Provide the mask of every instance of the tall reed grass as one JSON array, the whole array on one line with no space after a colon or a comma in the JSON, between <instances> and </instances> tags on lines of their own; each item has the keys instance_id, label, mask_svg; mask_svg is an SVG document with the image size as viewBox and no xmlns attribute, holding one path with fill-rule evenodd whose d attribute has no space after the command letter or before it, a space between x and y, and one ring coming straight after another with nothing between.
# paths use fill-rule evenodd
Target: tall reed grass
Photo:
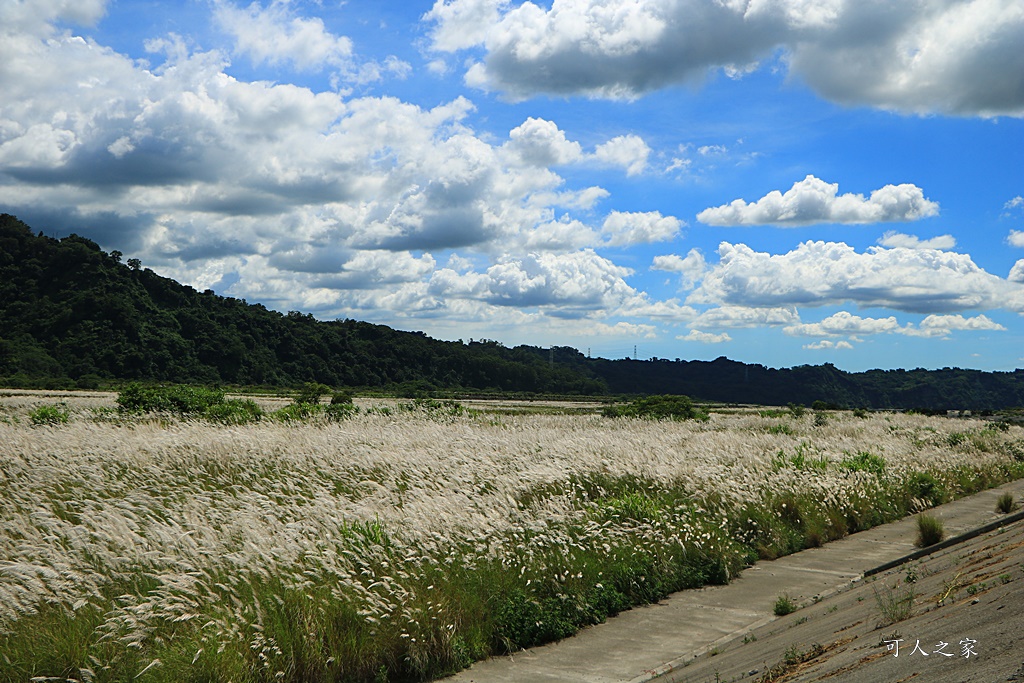
<instances>
[{"instance_id":1,"label":"tall reed grass","mask_svg":"<svg viewBox=\"0 0 1024 683\"><path fill-rule=\"evenodd\" d=\"M588 415L496 416L411 409L365 412L343 422L275 422L231 426L177 419L101 416L73 409L68 424L34 425L28 419L0 419L0 681L22 683L35 677L83 681L226 682L427 680L466 666L476 659L562 637L623 610L685 588L728 581L747 563L813 546L1024 474L1020 453L1024 430L974 431L953 440L945 420L915 416L855 418L838 412L817 427L810 415L785 417L789 431L772 430L779 420L755 415L712 415L707 422L655 422Z\"/></svg>"}]
</instances>

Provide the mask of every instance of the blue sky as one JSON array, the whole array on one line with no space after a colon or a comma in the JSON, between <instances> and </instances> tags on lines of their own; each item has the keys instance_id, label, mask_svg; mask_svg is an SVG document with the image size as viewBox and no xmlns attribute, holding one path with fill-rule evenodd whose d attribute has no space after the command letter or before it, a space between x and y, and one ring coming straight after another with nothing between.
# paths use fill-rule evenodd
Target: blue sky
<instances>
[{"instance_id":1,"label":"blue sky","mask_svg":"<svg viewBox=\"0 0 1024 683\"><path fill-rule=\"evenodd\" d=\"M371 321L446 339L493 338L506 344L565 345L603 357L730 358L777 367L830 362L843 369L955 366L1007 371L1024 365L1024 9L1018 0L917 0L908 3L841 0L560 0L537 4L503 0L441 0L437 2L157 0L0 0L0 208L57 237L75 231L182 282L278 309Z\"/></svg>"}]
</instances>

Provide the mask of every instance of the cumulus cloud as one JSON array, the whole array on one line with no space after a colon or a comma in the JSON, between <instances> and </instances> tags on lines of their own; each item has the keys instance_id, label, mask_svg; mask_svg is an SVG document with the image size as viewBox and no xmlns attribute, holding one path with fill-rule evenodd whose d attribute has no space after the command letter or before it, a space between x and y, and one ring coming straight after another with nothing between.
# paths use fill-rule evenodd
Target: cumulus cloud
<instances>
[{"instance_id":1,"label":"cumulus cloud","mask_svg":"<svg viewBox=\"0 0 1024 683\"><path fill-rule=\"evenodd\" d=\"M680 277L680 286L685 289L692 289L705 273L707 266L703 253L696 249L691 249L684 258L673 254L655 256L652 261L651 269L655 270L678 273Z\"/></svg>"},{"instance_id":2,"label":"cumulus cloud","mask_svg":"<svg viewBox=\"0 0 1024 683\"><path fill-rule=\"evenodd\" d=\"M480 322L510 329L542 317L584 329L599 322L613 330L623 316L685 321L696 313L677 301L655 301L625 282L631 272L592 252L592 248L663 241L677 235L684 222L657 212L594 211L611 193L597 186L573 186L551 168L576 163L615 165L629 172L642 172L650 150L638 136L621 136L585 152L552 122L532 117L512 129L504 140L476 134L466 123L474 105L462 97L427 109L390 97L358 97L265 81L246 82L229 75L226 53L194 51L184 39L168 36L148 41L153 63L145 64L48 22L96 21L106 8L102 2L41 2L0 5L0 44L0 209L57 232L75 231L139 257L149 266L190 284L287 310L299 308L330 317L355 314L388 323L410 317ZM222 2L210 6L237 35L237 50L256 61L302 69L360 69L360 61L348 43L316 21L295 17L293 6L279 1L239 7ZM515 306L534 309L520 315Z\"/></svg>"},{"instance_id":3,"label":"cumulus cloud","mask_svg":"<svg viewBox=\"0 0 1024 683\"><path fill-rule=\"evenodd\" d=\"M692 322L693 327L720 329L726 328L733 329L786 326L795 324L799 322L799 315L795 308L775 307L767 307L761 308L738 305L725 305L719 307L711 308L699 314Z\"/></svg>"},{"instance_id":4,"label":"cumulus cloud","mask_svg":"<svg viewBox=\"0 0 1024 683\"><path fill-rule=\"evenodd\" d=\"M630 134L616 137L596 147L594 156L600 163L625 169L628 177L642 173L646 168L651 149L643 139L638 136Z\"/></svg>"},{"instance_id":5,"label":"cumulus cloud","mask_svg":"<svg viewBox=\"0 0 1024 683\"><path fill-rule=\"evenodd\" d=\"M1011 230L1006 240L1009 245L1020 248L1024 248L1024 231Z\"/></svg>"},{"instance_id":6,"label":"cumulus cloud","mask_svg":"<svg viewBox=\"0 0 1024 683\"><path fill-rule=\"evenodd\" d=\"M852 344L846 341L840 341L836 342L829 340L824 340L804 345L802 348L809 350L850 350L854 348Z\"/></svg>"},{"instance_id":7,"label":"cumulus cloud","mask_svg":"<svg viewBox=\"0 0 1024 683\"><path fill-rule=\"evenodd\" d=\"M983 315L967 318L961 315L929 315L920 322L917 328L909 326L900 330L901 334L920 337L947 337L954 331L1006 331L1005 327Z\"/></svg>"},{"instance_id":8,"label":"cumulus cloud","mask_svg":"<svg viewBox=\"0 0 1024 683\"><path fill-rule=\"evenodd\" d=\"M294 15L287 1L274 0L265 8L255 1L244 9L224 0L216 0L214 17L219 26L235 39L237 53L247 56L257 65L265 63L275 65L289 62L301 70L314 70L329 66L341 66L351 59L353 52L352 42L348 37L334 35L327 31L322 20L318 18L303 18Z\"/></svg>"},{"instance_id":9,"label":"cumulus cloud","mask_svg":"<svg viewBox=\"0 0 1024 683\"><path fill-rule=\"evenodd\" d=\"M430 282L430 293L437 295L447 295L476 299L500 306L531 307L557 305L561 307L594 309L603 308L616 308L640 295L623 280L632 270L618 266L588 249L567 254L537 253L522 257L505 256L482 273L472 272L462 274L446 269L435 271Z\"/></svg>"},{"instance_id":10,"label":"cumulus cloud","mask_svg":"<svg viewBox=\"0 0 1024 683\"><path fill-rule=\"evenodd\" d=\"M772 2L739 2L712 0L680 0L668 3L627 0L554 0L547 9L531 2L514 5L506 0L437 0L425 18L432 23L433 49L450 52L482 45L486 55L467 69L468 83L522 99L540 93L629 99L672 84L700 81L716 71L738 79L781 50L785 67L823 96L835 101L909 112L942 112L966 115L1024 115L1024 95L1016 75L1024 71L1024 7L1004 0L927 0L886 5L842 1L777 0Z\"/></svg>"},{"instance_id":11,"label":"cumulus cloud","mask_svg":"<svg viewBox=\"0 0 1024 683\"><path fill-rule=\"evenodd\" d=\"M949 250L956 246L956 241L953 236L947 234L924 240L922 240L915 236L892 231L888 231L877 241L881 246L893 248L924 249Z\"/></svg>"},{"instance_id":12,"label":"cumulus cloud","mask_svg":"<svg viewBox=\"0 0 1024 683\"><path fill-rule=\"evenodd\" d=\"M671 240L677 236L684 222L672 216L664 216L659 212L628 212L612 211L606 218L602 227L603 233L608 236L608 244L612 246L620 246L651 243Z\"/></svg>"},{"instance_id":13,"label":"cumulus cloud","mask_svg":"<svg viewBox=\"0 0 1024 683\"><path fill-rule=\"evenodd\" d=\"M743 244L722 243L718 251L720 260L704 277L699 287L690 296L687 302L742 306L822 306L851 302L864 307L879 307L910 312L937 313L1004 308L1024 313L1024 288L1018 283L990 274L975 264L969 255L937 250L874 247L860 254L844 243L808 241L788 253L775 255L756 251Z\"/></svg>"},{"instance_id":14,"label":"cumulus cloud","mask_svg":"<svg viewBox=\"0 0 1024 683\"><path fill-rule=\"evenodd\" d=\"M576 161L582 156L581 146L576 142L567 140L564 132L560 130L554 122L530 117L522 124L511 131L506 148L518 156L526 164L543 167L566 164Z\"/></svg>"},{"instance_id":15,"label":"cumulus cloud","mask_svg":"<svg viewBox=\"0 0 1024 683\"><path fill-rule=\"evenodd\" d=\"M845 311L841 311L816 323L805 323L783 327L783 333L792 336L823 337L846 336L854 336L892 332L900 327L894 315L887 318L863 318Z\"/></svg>"},{"instance_id":16,"label":"cumulus cloud","mask_svg":"<svg viewBox=\"0 0 1024 683\"><path fill-rule=\"evenodd\" d=\"M54 23L65 22L81 25L92 25L106 14L107 0L33 0L25 1L3 2L0 7L0 30L11 34L25 33L37 36L49 35L55 32Z\"/></svg>"},{"instance_id":17,"label":"cumulus cloud","mask_svg":"<svg viewBox=\"0 0 1024 683\"><path fill-rule=\"evenodd\" d=\"M872 192L868 199L859 194L838 194L838 184L831 184L809 175L783 194L776 189L752 204L738 198L729 204L702 210L697 217L701 222L716 226L773 225L783 227L804 226L823 223L855 224L885 222L910 221L938 215L938 204L925 198L921 189L912 184L888 185Z\"/></svg>"},{"instance_id":18,"label":"cumulus cloud","mask_svg":"<svg viewBox=\"0 0 1024 683\"><path fill-rule=\"evenodd\" d=\"M680 335L676 337L680 341L690 341L708 344L717 344L731 341L732 339L730 335L726 333L717 334L704 332L696 330L692 330L686 335Z\"/></svg>"},{"instance_id":19,"label":"cumulus cloud","mask_svg":"<svg viewBox=\"0 0 1024 683\"><path fill-rule=\"evenodd\" d=\"M1022 259L1017 261L1011 269L1008 275L1008 280L1017 283L1024 283L1024 259Z\"/></svg>"}]
</instances>

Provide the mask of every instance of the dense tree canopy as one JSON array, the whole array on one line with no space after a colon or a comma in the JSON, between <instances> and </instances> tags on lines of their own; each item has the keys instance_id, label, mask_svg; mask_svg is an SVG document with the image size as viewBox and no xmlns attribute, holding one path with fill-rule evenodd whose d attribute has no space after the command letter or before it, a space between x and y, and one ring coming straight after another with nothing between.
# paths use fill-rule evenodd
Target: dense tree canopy
<instances>
[{"instance_id":1,"label":"dense tree canopy","mask_svg":"<svg viewBox=\"0 0 1024 683\"><path fill-rule=\"evenodd\" d=\"M684 394L706 400L784 405L820 401L839 406L991 409L1024 405L1024 371L994 373L960 369L842 372L830 364L777 370L720 358L712 362L656 359L646 361L591 359L571 348L505 347L496 341L437 341L422 334L353 320L319 321L307 313L272 311L261 305L200 291L156 274L134 258L123 264L120 252L104 253L96 243L75 234L58 240L38 234L11 215L0 215L0 383L12 386L91 387L103 382L131 380L249 386L294 387L306 382L422 394L445 390L575 395L628 394Z\"/></svg>"}]
</instances>

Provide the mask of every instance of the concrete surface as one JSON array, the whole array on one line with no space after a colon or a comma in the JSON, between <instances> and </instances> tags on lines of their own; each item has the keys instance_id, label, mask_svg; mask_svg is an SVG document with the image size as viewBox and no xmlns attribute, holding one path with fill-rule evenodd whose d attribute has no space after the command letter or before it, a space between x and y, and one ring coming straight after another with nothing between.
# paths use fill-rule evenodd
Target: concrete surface
<instances>
[{"instance_id":1,"label":"concrete surface","mask_svg":"<svg viewBox=\"0 0 1024 683\"><path fill-rule=\"evenodd\" d=\"M995 606L988 617L992 624L965 623L988 654L972 658L917 655L918 663L935 662L933 669L922 681L944 680L932 676L950 674L950 680L1012 680L1013 669L998 678L967 678L972 672L991 673L978 662L999 666L1021 667L1019 680L1024 681L1024 651L1014 653L1010 645L1024 634L1024 564L1011 565L1018 553L1024 561L1024 521L1015 523L863 580L863 573L915 552L916 522L912 517L773 561L762 561L743 572L732 584L676 593L658 604L633 609L563 641L488 660L444 680L450 683L640 683L657 679L659 683L741 680L789 681L810 680L812 667L805 661L780 677L771 668L801 653L809 655L814 642L831 648L808 661L832 661L841 667L856 664L832 655L868 644L874 649L863 655L884 668L873 672L876 678L847 678L861 675L862 666L828 674L830 681L908 680L918 673L902 673L912 659L905 655L888 661L879 630L880 613L873 590L903 576L907 567L958 567L970 553L981 552L992 539L1018 538L1020 544L1004 550L1006 568L997 575L1008 579L981 581L1010 611ZM947 537L960 535L1006 516L995 513L995 501L1002 492L1009 491L1020 501L1024 496L1023 479L930 510L943 521ZM898 625L885 633L916 639L946 639L956 651L966 632L929 626L911 634ZM773 616L775 599L785 593L804 608L783 618ZM964 578L946 577L962 599L970 586ZM775 633L782 623L794 626L787 646ZM1015 630L1001 629L999 624L1012 613L1022 620ZM723 654L726 648L747 648L747 654L735 654L731 664ZM941 595L947 585L921 587ZM817 623L823 609L831 619L827 625ZM943 573L926 569L932 582ZM1005 654L997 663L993 655L998 647ZM872 633L858 635L857 627ZM987 614L976 608L974 616Z\"/></svg>"}]
</instances>

